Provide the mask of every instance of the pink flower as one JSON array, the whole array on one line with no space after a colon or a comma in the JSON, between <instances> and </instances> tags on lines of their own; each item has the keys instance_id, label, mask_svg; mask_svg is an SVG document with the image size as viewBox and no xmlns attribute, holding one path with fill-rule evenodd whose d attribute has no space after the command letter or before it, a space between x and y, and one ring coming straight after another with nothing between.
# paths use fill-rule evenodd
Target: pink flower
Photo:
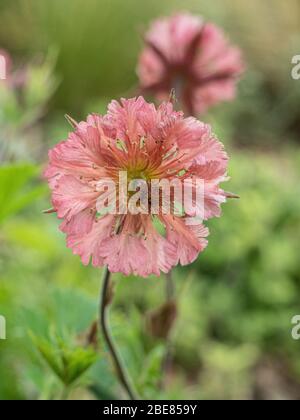
<instances>
[{"instance_id":1,"label":"pink flower","mask_svg":"<svg viewBox=\"0 0 300 420\"><path fill-rule=\"evenodd\" d=\"M0 80L5 80L9 79L10 75L11 75L12 61L10 56L7 52L6 50L0 49L0 66L1 64L0 73Z\"/></svg>"},{"instance_id":2,"label":"pink flower","mask_svg":"<svg viewBox=\"0 0 300 420\"><path fill-rule=\"evenodd\" d=\"M201 179L205 181L204 202L204 220L221 215L220 206L226 199L226 194L218 185L226 179L226 173L228 158L221 143L214 137L209 126L192 117L185 118L182 112L175 112L171 103L164 103L157 108L140 97L119 102L113 101L109 106L107 114L103 116L95 114L88 116L87 121L79 123L66 141L61 142L49 152L49 164L45 172L52 192L53 209L62 220L61 229L67 236L67 245L88 265L91 259L94 266L107 266L111 272L120 272L126 275L133 274L146 277L151 274L159 275L161 271L166 273L179 263L185 265L193 262L207 245L208 230L200 220L197 224L189 225L193 213L186 212L182 217L174 214L164 214L161 210L157 216L149 214L112 214L100 215L97 211L97 201L102 193L97 187L99 181L109 178L118 182L119 171L127 171L128 177L144 178L147 183L154 179ZM157 221L163 228L163 232L157 229Z\"/></svg>"},{"instance_id":3,"label":"pink flower","mask_svg":"<svg viewBox=\"0 0 300 420\"><path fill-rule=\"evenodd\" d=\"M0 56L1 60L0 62L1 68L0 70L1 76L5 76L3 81L8 88L11 89L19 90L23 89L26 84L27 80L27 68L20 68L14 71L13 64L13 60L9 54L6 50L0 49Z\"/></svg>"},{"instance_id":4,"label":"pink flower","mask_svg":"<svg viewBox=\"0 0 300 420\"><path fill-rule=\"evenodd\" d=\"M167 98L172 88L176 90L176 95L190 115L202 114L210 107L220 102L234 99L236 92L236 83L244 68L240 50L230 45L221 30L211 23L206 23L199 17L188 14L178 14L169 18L165 18L154 21L145 38L146 45L140 57L138 68L138 74L142 91L154 94L160 101Z\"/></svg>"}]
</instances>

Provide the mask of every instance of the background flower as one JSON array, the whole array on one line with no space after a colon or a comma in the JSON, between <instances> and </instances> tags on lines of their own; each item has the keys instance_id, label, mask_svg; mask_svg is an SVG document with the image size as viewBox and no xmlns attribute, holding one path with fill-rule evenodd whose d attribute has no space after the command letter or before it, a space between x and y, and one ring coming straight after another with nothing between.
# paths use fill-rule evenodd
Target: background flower
<instances>
[{"instance_id":1,"label":"background flower","mask_svg":"<svg viewBox=\"0 0 300 420\"><path fill-rule=\"evenodd\" d=\"M153 22L145 37L145 47L140 57L138 69L138 73L142 90L153 94L160 99L166 98L169 94L171 89L175 88L177 97L190 115L194 115L204 113L211 106L223 101L232 100L235 96L237 80L245 68L241 56L241 52L238 48L231 46L221 29L211 23L206 23L202 18L188 14L176 14L169 18L159 19Z\"/></svg>"}]
</instances>

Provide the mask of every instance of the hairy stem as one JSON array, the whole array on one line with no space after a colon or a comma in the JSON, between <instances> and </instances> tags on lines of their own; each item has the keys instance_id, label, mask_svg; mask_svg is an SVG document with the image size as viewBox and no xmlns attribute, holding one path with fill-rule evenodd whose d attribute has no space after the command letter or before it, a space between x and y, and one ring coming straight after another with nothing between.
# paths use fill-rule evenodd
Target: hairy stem
<instances>
[{"instance_id":1,"label":"hairy stem","mask_svg":"<svg viewBox=\"0 0 300 420\"><path fill-rule=\"evenodd\" d=\"M108 320L108 311L110 300L110 280L111 274L107 267L104 270L99 310L100 324L101 329L110 354L114 364L119 381L126 391L128 395L131 400L137 400L138 398L132 386L128 377L126 369L120 357L111 335Z\"/></svg>"}]
</instances>

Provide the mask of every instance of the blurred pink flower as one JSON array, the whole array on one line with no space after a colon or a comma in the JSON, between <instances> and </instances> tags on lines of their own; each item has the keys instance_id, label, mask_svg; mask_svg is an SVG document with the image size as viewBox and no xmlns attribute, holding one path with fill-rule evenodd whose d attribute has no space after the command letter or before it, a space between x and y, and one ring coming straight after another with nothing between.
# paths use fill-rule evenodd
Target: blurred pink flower
<instances>
[{"instance_id":1,"label":"blurred pink flower","mask_svg":"<svg viewBox=\"0 0 300 420\"><path fill-rule=\"evenodd\" d=\"M11 72L12 62L11 58L7 51L3 49L0 49L0 59L1 59L0 63L1 67L0 70L1 80L7 80L10 76Z\"/></svg>"},{"instance_id":2,"label":"blurred pink flower","mask_svg":"<svg viewBox=\"0 0 300 420\"><path fill-rule=\"evenodd\" d=\"M138 68L138 74L142 91L154 94L160 101L167 98L172 88L174 88L177 96L187 113L194 116L206 112L208 108L221 102L234 99L236 92L236 83L244 70L244 66L240 50L230 45L221 29L210 23L206 23L199 17L184 13L175 15L169 18L164 18L154 21L145 37L145 47L140 57Z\"/></svg>"},{"instance_id":3,"label":"blurred pink flower","mask_svg":"<svg viewBox=\"0 0 300 420\"><path fill-rule=\"evenodd\" d=\"M27 70L25 67L19 68L15 70L13 67L13 61L10 55L6 50L0 49L0 56L2 59L2 65L3 63L5 68L1 69L4 74L5 78L3 80L7 87L13 89L17 90L21 90L25 86L27 82Z\"/></svg>"},{"instance_id":4,"label":"blurred pink flower","mask_svg":"<svg viewBox=\"0 0 300 420\"><path fill-rule=\"evenodd\" d=\"M145 277L151 274L159 275L161 271L166 273L179 263L186 265L194 261L207 245L208 230L201 221L197 225L189 226L191 215L186 214L181 217L161 212L156 216L145 214L111 214L101 215L97 212L96 204L100 194L97 185L99 181L108 178L118 181L119 171L127 171L130 177L145 178L148 183L151 179L198 178L205 180L204 220L221 215L220 204L226 201L226 194L218 185L226 179L228 158L221 143L214 137L209 126L191 117L185 119L182 112L175 112L171 103L163 103L157 108L140 97L119 102L113 101L109 106L107 114L103 116L95 114L88 116L87 121L75 125L75 131L70 134L67 140L60 143L49 152L49 164L45 172L52 192L53 211L57 212L58 218L63 219L61 230L67 235L67 245L88 265L91 259L94 266L107 266L111 272L120 272L126 275L134 274ZM159 233L154 222L155 218L166 228L164 234Z\"/></svg>"}]
</instances>

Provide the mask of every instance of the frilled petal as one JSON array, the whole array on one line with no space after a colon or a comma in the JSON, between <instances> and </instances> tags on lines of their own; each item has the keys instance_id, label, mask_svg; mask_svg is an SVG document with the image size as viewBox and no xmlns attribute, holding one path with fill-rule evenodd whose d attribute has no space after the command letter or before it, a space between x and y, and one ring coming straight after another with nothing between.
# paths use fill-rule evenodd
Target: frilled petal
<instances>
[{"instance_id":1,"label":"frilled petal","mask_svg":"<svg viewBox=\"0 0 300 420\"><path fill-rule=\"evenodd\" d=\"M224 145L216 138L214 134L212 134L211 127L207 125L207 130L205 134L201 137L200 142L199 152L195 158L195 163L202 165L212 161L217 161L222 165L220 166L226 167L228 163L228 155L224 149Z\"/></svg>"},{"instance_id":2,"label":"frilled petal","mask_svg":"<svg viewBox=\"0 0 300 420\"><path fill-rule=\"evenodd\" d=\"M90 118L90 123L85 122L79 124L75 132L71 133L66 141L61 142L49 151L49 163L43 175L50 180L51 185L55 185L57 178L63 175L68 175L79 176L88 179L98 179L106 174L105 167L116 167L120 164L118 163L115 152L109 144L109 140L104 132L108 130L105 125L101 126L95 126L91 124L95 121ZM115 144L112 141L112 146Z\"/></svg>"},{"instance_id":3,"label":"frilled petal","mask_svg":"<svg viewBox=\"0 0 300 420\"><path fill-rule=\"evenodd\" d=\"M69 220L75 215L86 209L91 209L95 208L96 200L100 193L88 184L81 181L70 175L62 175L57 182L57 183L53 189L52 196L52 202L59 218L65 218Z\"/></svg>"},{"instance_id":4,"label":"frilled petal","mask_svg":"<svg viewBox=\"0 0 300 420\"><path fill-rule=\"evenodd\" d=\"M166 239L171 243L175 245L177 250L176 253L177 254L175 264L187 265L195 261L199 254L201 252L205 249L208 243L206 238L209 234L209 230L203 224L187 225L187 220L173 217L171 216L167 216L162 218L166 225Z\"/></svg>"},{"instance_id":5,"label":"frilled petal","mask_svg":"<svg viewBox=\"0 0 300 420\"><path fill-rule=\"evenodd\" d=\"M124 223L124 227L121 233L114 235L103 242L101 248L101 253L108 267L111 272L120 272L125 275L134 274L143 277L147 277L152 274L159 276L161 272L167 273L175 265L176 257L176 247L156 232L152 225L151 218L127 215ZM144 233L142 235L138 233L141 228ZM139 226L139 230L134 229Z\"/></svg>"},{"instance_id":6,"label":"frilled petal","mask_svg":"<svg viewBox=\"0 0 300 420\"><path fill-rule=\"evenodd\" d=\"M201 165L195 165L190 168L190 172L193 176L185 180L185 190L189 197L194 198L190 200L191 207L189 208L185 205L185 210L189 216L196 217L199 213L205 221L213 217L220 217L221 213L221 204L226 203L226 194L219 186L219 184L227 180L227 168L219 161L211 161ZM196 189L199 195L198 199L196 201ZM197 189L197 180L201 182Z\"/></svg>"},{"instance_id":7,"label":"frilled petal","mask_svg":"<svg viewBox=\"0 0 300 420\"><path fill-rule=\"evenodd\" d=\"M149 270L157 274L161 271L167 274L176 263L176 246L161 235L156 231L152 223L152 220L148 218L144 218L143 224L146 235L145 239L144 244L148 251L149 259L147 264Z\"/></svg>"},{"instance_id":8,"label":"frilled petal","mask_svg":"<svg viewBox=\"0 0 300 420\"><path fill-rule=\"evenodd\" d=\"M169 144L173 144L177 147L178 151L173 160L175 166L185 169L196 163L201 165L211 161L219 161L225 168L227 165L228 157L225 151L222 143L220 143L212 133L210 126L201 122L192 116L188 118L182 119L177 118L175 122L166 133L166 137ZM172 156L170 156L164 163L165 167L169 167Z\"/></svg>"},{"instance_id":9,"label":"frilled petal","mask_svg":"<svg viewBox=\"0 0 300 420\"><path fill-rule=\"evenodd\" d=\"M98 220L94 220L91 228L88 233L84 234L79 230L72 230L70 229L67 233L67 246L72 249L74 254L80 256L82 261L84 265L88 265L91 259L94 266L101 266L105 265L105 260L102 255L102 246L105 240L111 237L115 226L115 217L111 215L107 215Z\"/></svg>"},{"instance_id":10,"label":"frilled petal","mask_svg":"<svg viewBox=\"0 0 300 420\"><path fill-rule=\"evenodd\" d=\"M146 271L145 263L148 257L147 251L143 243L143 240L139 237L132 236L125 234L120 234L108 239L102 244L101 253L105 258L105 262L111 272L120 272L126 275L134 274L146 277L151 273Z\"/></svg>"},{"instance_id":11,"label":"frilled petal","mask_svg":"<svg viewBox=\"0 0 300 420\"><path fill-rule=\"evenodd\" d=\"M121 102L113 101L109 104L106 120L117 128L117 138L126 142L127 147L131 148L135 143L139 144L140 138L145 135L145 132L141 122L143 115L151 112L151 105L146 102L142 96L138 98L128 99L121 99Z\"/></svg>"},{"instance_id":12,"label":"frilled petal","mask_svg":"<svg viewBox=\"0 0 300 420\"><path fill-rule=\"evenodd\" d=\"M70 218L71 219L64 219L60 226L60 230L70 236L75 235L80 235L78 236L84 235L90 232L93 226L95 218L96 212L91 210L87 208L87 209L83 210Z\"/></svg>"}]
</instances>

